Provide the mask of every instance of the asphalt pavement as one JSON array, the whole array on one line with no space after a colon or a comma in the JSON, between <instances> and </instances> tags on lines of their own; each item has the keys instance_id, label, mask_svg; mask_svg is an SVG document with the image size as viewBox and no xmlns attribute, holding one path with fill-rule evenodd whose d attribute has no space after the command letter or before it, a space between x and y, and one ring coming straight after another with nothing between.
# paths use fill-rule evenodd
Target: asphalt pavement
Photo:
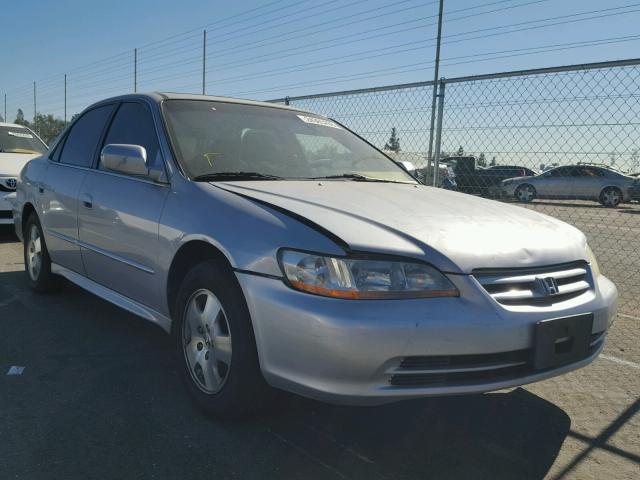
<instances>
[{"instance_id":1,"label":"asphalt pavement","mask_svg":"<svg viewBox=\"0 0 640 480\"><path fill-rule=\"evenodd\" d=\"M330 406L290 395L282 395L275 408L263 416L241 422L221 422L206 417L192 406L182 387L171 357L168 336L158 328L71 285L55 295L35 295L28 290L22 263L22 246L7 228L0 235L0 479L194 479L198 478L287 479L539 479L543 478L640 479L640 317L632 306L621 314L611 330L603 356L584 369L526 387L482 395L435 398L364 408Z\"/></svg>"}]
</instances>

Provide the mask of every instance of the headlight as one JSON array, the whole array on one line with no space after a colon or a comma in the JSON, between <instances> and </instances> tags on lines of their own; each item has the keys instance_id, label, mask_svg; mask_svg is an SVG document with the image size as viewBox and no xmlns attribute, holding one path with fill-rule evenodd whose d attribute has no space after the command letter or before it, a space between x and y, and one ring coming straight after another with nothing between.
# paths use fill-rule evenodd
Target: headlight
<instances>
[{"instance_id":1,"label":"headlight","mask_svg":"<svg viewBox=\"0 0 640 480\"><path fill-rule=\"evenodd\" d=\"M433 267L422 263L380 259L335 257L290 250L282 250L279 257L280 263L287 282L293 288L318 295L346 299L393 299L458 296L459 292L443 274Z\"/></svg>"},{"instance_id":2,"label":"headlight","mask_svg":"<svg viewBox=\"0 0 640 480\"><path fill-rule=\"evenodd\" d=\"M592 272L593 278L597 278L600 274L599 266L596 258L593 252L589 246L587 244L587 253L588 261L590 265Z\"/></svg>"}]
</instances>

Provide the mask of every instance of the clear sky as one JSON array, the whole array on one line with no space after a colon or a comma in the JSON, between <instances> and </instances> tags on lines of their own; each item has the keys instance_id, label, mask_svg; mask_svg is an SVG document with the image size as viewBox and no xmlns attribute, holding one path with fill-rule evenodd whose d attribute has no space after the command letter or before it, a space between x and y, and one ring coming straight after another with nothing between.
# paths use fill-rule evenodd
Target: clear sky
<instances>
[{"instance_id":1,"label":"clear sky","mask_svg":"<svg viewBox=\"0 0 640 480\"><path fill-rule=\"evenodd\" d=\"M263 99L431 79L433 75L434 39L436 31L437 2L425 0L247 0L240 2L192 0L147 0L109 1L71 0L25 0L2 2L2 47L0 51L0 95L6 93L10 120L20 106L28 117L32 115L32 81L37 81L39 112L63 115L63 74L68 73L68 108L69 116L97 99L133 90L133 48L138 47L138 90L200 91L202 78L202 29L208 29L207 93ZM446 0L441 74L448 77L507 70L637 57L640 44L640 3L632 0ZM600 44L579 45L586 41L596 41Z\"/></svg>"}]
</instances>

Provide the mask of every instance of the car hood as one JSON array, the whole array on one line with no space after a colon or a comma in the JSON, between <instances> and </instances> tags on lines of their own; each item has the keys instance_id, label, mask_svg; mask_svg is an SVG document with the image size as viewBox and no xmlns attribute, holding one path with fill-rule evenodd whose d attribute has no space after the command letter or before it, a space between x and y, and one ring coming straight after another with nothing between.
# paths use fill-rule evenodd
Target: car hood
<instances>
[{"instance_id":1,"label":"car hood","mask_svg":"<svg viewBox=\"0 0 640 480\"><path fill-rule=\"evenodd\" d=\"M26 164L29 161L42 155L38 154L20 154L0 152L0 176L7 177L18 177L22 169Z\"/></svg>"},{"instance_id":2,"label":"car hood","mask_svg":"<svg viewBox=\"0 0 640 480\"><path fill-rule=\"evenodd\" d=\"M248 182L216 182L214 186L292 214L336 236L352 251L384 253L425 259L443 271L461 273L469 273L476 268L516 268L557 264L586 258L586 238L579 230L563 222L524 208L463 194L421 185L343 181L252 181Z\"/></svg>"}]
</instances>

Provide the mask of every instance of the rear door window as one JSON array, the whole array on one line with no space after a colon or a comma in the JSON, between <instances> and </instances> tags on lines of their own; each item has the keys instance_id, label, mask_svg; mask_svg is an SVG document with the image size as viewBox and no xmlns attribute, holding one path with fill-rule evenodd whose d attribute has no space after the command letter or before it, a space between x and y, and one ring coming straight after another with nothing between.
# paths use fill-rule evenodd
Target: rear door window
<instances>
[{"instance_id":1,"label":"rear door window","mask_svg":"<svg viewBox=\"0 0 640 480\"><path fill-rule=\"evenodd\" d=\"M105 105L91 110L82 115L72 127L65 141L62 152L60 156L60 162L64 164L74 165L88 168L92 167L97 148L104 129L113 109L113 105Z\"/></svg>"},{"instance_id":2,"label":"rear door window","mask_svg":"<svg viewBox=\"0 0 640 480\"><path fill-rule=\"evenodd\" d=\"M160 152L159 144L151 113L148 107L144 104L131 102L121 103L121 105L117 111L104 141L104 145L113 144L125 144L138 145L145 148L147 156L147 165L151 168L163 168L163 161ZM99 168L103 169L102 164Z\"/></svg>"}]
</instances>

